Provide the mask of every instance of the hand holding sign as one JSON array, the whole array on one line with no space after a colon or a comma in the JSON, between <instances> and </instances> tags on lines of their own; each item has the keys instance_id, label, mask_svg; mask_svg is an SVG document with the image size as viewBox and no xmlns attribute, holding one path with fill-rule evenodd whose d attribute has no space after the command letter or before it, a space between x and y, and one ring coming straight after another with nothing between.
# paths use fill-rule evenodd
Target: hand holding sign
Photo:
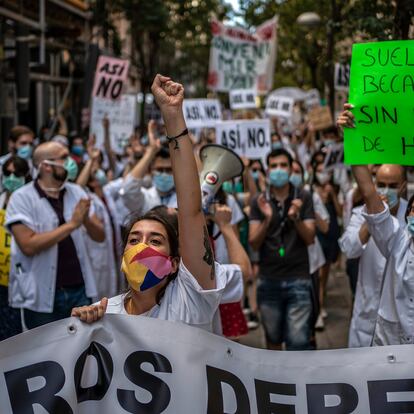
<instances>
[{"instance_id":1,"label":"hand holding sign","mask_svg":"<svg viewBox=\"0 0 414 414\"><path fill-rule=\"evenodd\" d=\"M393 163L403 165L414 165L414 136L412 129L414 118L413 104L414 92L414 77L412 70L414 63L414 40L392 41L353 44L349 99L354 105L353 112L357 128L349 128L345 130L345 159L347 163L356 165L367 164Z\"/></svg>"},{"instance_id":2,"label":"hand holding sign","mask_svg":"<svg viewBox=\"0 0 414 414\"><path fill-rule=\"evenodd\" d=\"M354 120L355 118L352 112L350 111L353 107L353 105L349 103L345 103L344 106L344 111L338 116L337 121L337 126L341 128L347 127L348 128L354 128L355 126Z\"/></svg>"},{"instance_id":3,"label":"hand holding sign","mask_svg":"<svg viewBox=\"0 0 414 414\"><path fill-rule=\"evenodd\" d=\"M90 324L97 321L103 317L106 311L108 303L108 299L105 297L101 300L99 305L94 305L78 307L73 308L71 314L72 317L78 317L82 321Z\"/></svg>"}]
</instances>

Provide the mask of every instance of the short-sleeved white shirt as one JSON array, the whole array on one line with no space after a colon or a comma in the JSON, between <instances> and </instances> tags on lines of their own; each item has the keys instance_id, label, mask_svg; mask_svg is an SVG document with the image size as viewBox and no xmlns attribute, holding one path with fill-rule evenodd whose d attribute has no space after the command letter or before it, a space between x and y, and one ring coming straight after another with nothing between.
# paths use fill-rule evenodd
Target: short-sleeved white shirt
<instances>
[{"instance_id":1,"label":"short-sleeved white shirt","mask_svg":"<svg viewBox=\"0 0 414 414\"><path fill-rule=\"evenodd\" d=\"M9 288L9 302L12 307L29 309L33 311L51 313L53 309L55 294L58 252L58 243L33 256L27 256L22 252L14 238L12 236ZM35 187L34 182L30 182L14 192L11 196L7 207L5 225L12 234L11 228L14 223L20 222L36 233L43 233L52 231L59 227L59 220L55 212L47 199L39 194ZM86 252L86 242L87 233L85 228L82 226L75 230L71 234L79 261L85 285L86 295L90 298L97 297L96 283L89 257ZM88 198L86 192L78 185L66 182L65 187L63 216L66 222L70 222L74 210L79 200ZM90 216L96 213L92 204L90 211Z\"/></svg>"},{"instance_id":2,"label":"short-sleeved white shirt","mask_svg":"<svg viewBox=\"0 0 414 414\"><path fill-rule=\"evenodd\" d=\"M183 323L193 326L215 333L221 334L221 330L218 311L219 304L236 302L241 300L243 292L243 284L241 268L237 265L222 265L215 262L216 284L216 289L205 290L200 286L195 278L181 261L176 279L169 283L159 305L156 305L146 313L141 316L144 316ZM108 305L106 313L117 314L127 314L124 304L125 293L109 299Z\"/></svg>"}]
</instances>

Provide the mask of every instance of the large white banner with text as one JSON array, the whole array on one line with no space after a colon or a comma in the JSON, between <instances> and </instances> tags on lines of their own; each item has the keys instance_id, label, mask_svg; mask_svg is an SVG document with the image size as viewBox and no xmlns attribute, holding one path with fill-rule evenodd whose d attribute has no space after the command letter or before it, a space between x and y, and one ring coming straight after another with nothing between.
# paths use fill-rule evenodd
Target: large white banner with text
<instances>
[{"instance_id":1,"label":"large white banner with text","mask_svg":"<svg viewBox=\"0 0 414 414\"><path fill-rule=\"evenodd\" d=\"M165 413L170 414L267 414L278 413L301 414L391 414L414 412L414 345L306 352L267 351L248 347L182 324L129 315L106 315L103 320L91 325L84 324L73 318L60 321L32 330L0 343L0 414L48 413L63 414Z\"/></svg>"}]
</instances>

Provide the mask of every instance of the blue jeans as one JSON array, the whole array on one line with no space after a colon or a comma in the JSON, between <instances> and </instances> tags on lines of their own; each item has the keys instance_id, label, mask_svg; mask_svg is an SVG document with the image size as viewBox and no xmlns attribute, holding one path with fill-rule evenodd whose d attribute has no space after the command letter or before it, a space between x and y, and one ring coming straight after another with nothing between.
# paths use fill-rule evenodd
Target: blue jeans
<instances>
[{"instance_id":1,"label":"blue jeans","mask_svg":"<svg viewBox=\"0 0 414 414\"><path fill-rule=\"evenodd\" d=\"M27 328L32 329L45 324L69 317L70 317L72 308L91 304L91 300L86 295L84 285L80 287L56 289L53 311L52 313L35 312L24 308L24 321Z\"/></svg>"},{"instance_id":2,"label":"blue jeans","mask_svg":"<svg viewBox=\"0 0 414 414\"><path fill-rule=\"evenodd\" d=\"M266 336L267 341L275 345L282 344L284 341L287 350L306 350L313 349L310 342L312 331L312 288L310 279L275 280L267 278L260 278L257 287L257 300Z\"/></svg>"}]
</instances>

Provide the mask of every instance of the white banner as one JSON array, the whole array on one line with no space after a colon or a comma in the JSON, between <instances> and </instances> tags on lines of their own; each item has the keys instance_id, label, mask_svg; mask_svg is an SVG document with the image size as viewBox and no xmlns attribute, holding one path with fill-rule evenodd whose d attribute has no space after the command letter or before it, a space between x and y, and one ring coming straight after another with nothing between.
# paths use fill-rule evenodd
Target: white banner
<instances>
[{"instance_id":1,"label":"white banner","mask_svg":"<svg viewBox=\"0 0 414 414\"><path fill-rule=\"evenodd\" d=\"M289 119L292 117L294 105L295 101L294 98L289 97L285 97L277 95L269 95L266 101L265 113L270 116L281 117Z\"/></svg>"},{"instance_id":2,"label":"white banner","mask_svg":"<svg viewBox=\"0 0 414 414\"><path fill-rule=\"evenodd\" d=\"M256 100L257 94L254 89L236 89L229 92L229 96L230 108L234 110L239 109L247 109L256 108Z\"/></svg>"},{"instance_id":3,"label":"white banner","mask_svg":"<svg viewBox=\"0 0 414 414\"><path fill-rule=\"evenodd\" d=\"M0 343L0 414L50 413L55 414L111 414L120 413L211 414L235 413L240 414L269 414L276 413L309 414L390 414L414 412L414 345L306 352L267 351L248 347L182 324L129 315L106 315L104 320L89 326L74 319L67 319L35 329Z\"/></svg>"},{"instance_id":4,"label":"white banner","mask_svg":"<svg viewBox=\"0 0 414 414\"><path fill-rule=\"evenodd\" d=\"M344 63L335 63L335 89L348 91L349 87L350 71L350 66L348 63L342 64Z\"/></svg>"},{"instance_id":5,"label":"white banner","mask_svg":"<svg viewBox=\"0 0 414 414\"><path fill-rule=\"evenodd\" d=\"M276 54L277 28L277 16L257 27L255 34L241 28L226 26L214 18L211 23L212 37L209 67L208 88L212 90L227 92L233 89L256 89L260 95L266 93L272 89Z\"/></svg>"},{"instance_id":6,"label":"white banner","mask_svg":"<svg viewBox=\"0 0 414 414\"><path fill-rule=\"evenodd\" d=\"M241 156L250 159L265 159L271 149L270 126L270 119L262 119L260 120L234 120L221 122L216 125L216 140L217 144L222 145L231 149Z\"/></svg>"},{"instance_id":7,"label":"white banner","mask_svg":"<svg viewBox=\"0 0 414 414\"><path fill-rule=\"evenodd\" d=\"M221 107L218 99L185 99L183 102L183 110L186 124L188 128L193 128L214 127L216 123L222 119Z\"/></svg>"},{"instance_id":8,"label":"white banner","mask_svg":"<svg viewBox=\"0 0 414 414\"><path fill-rule=\"evenodd\" d=\"M92 114L90 126L90 133L96 135L96 143L97 147L102 149L104 145L104 135L102 121L105 116L110 120L110 135L112 150L119 154L123 154L124 148L134 130L136 113L136 95L122 95L121 99L116 101L101 98L93 97L92 104Z\"/></svg>"}]
</instances>

